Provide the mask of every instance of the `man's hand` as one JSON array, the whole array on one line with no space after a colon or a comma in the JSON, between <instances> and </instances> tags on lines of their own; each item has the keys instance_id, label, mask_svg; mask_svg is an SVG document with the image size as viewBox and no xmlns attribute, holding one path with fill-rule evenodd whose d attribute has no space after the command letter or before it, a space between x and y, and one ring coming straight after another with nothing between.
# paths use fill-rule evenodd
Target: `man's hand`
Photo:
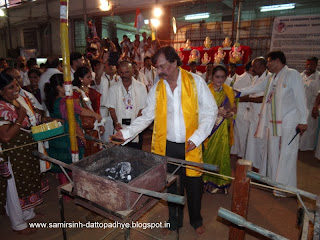
<instances>
[{"instance_id":1,"label":"man's hand","mask_svg":"<svg viewBox=\"0 0 320 240\"><path fill-rule=\"evenodd\" d=\"M308 127L307 124L298 124L297 129L301 130L300 131L300 135L301 135L306 131Z\"/></svg>"},{"instance_id":2,"label":"man's hand","mask_svg":"<svg viewBox=\"0 0 320 240\"><path fill-rule=\"evenodd\" d=\"M111 135L109 139L110 143L118 145L124 142L125 141L124 139L121 131L117 131L115 134Z\"/></svg>"},{"instance_id":3,"label":"man's hand","mask_svg":"<svg viewBox=\"0 0 320 240\"><path fill-rule=\"evenodd\" d=\"M187 145L186 153L195 149L196 147L196 146L192 141L188 140Z\"/></svg>"},{"instance_id":4,"label":"man's hand","mask_svg":"<svg viewBox=\"0 0 320 240\"><path fill-rule=\"evenodd\" d=\"M117 122L114 126L115 130L118 132L122 129L122 125L121 124Z\"/></svg>"}]
</instances>

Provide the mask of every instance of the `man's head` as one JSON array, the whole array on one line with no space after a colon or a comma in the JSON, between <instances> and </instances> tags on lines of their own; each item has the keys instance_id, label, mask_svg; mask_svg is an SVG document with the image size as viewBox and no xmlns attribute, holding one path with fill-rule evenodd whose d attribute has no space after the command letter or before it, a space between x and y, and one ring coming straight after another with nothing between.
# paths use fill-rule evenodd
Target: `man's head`
<instances>
[{"instance_id":1,"label":"man's head","mask_svg":"<svg viewBox=\"0 0 320 240\"><path fill-rule=\"evenodd\" d=\"M235 75L233 74L235 74L237 69L237 65L233 63L230 63L228 69L229 73L231 77Z\"/></svg>"},{"instance_id":2,"label":"man's head","mask_svg":"<svg viewBox=\"0 0 320 240\"><path fill-rule=\"evenodd\" d=\"M245 66L245 71L250 74L253 75L252 68L252 61L249 61Z\"/></svg>"},{"instance_id":3,"label":"man's head","mask_svg":"<svg viewBox=\"0 0 320 240\"><path fill-rule=\"evenodd\" d=\"M152 59L153 64L156 66L159 77L167 80L173 78L178 72L178 68L181 64L181 62L180 58L174 48L170 46L160 48L153 56ZM171 79L174 80L176 79Z\"/></svg>"},{"instance_id":4,"label":"man's head","mask_svg":"<svg viewBox=\"0 0 320 240\"><path fill-rule=\"evenodd\" d=\"M5 69L9 67L7 62L6 59L2 58L0 58L0 68Z\"/></svg>"},{"instance_id":5,"label":"man's head","mask_svg":"<svg viewBox=\"0 0 320 240\"><path fill-rule=\"evenodd\" d=\"M148 56L144 58L144 66L149 69L150 69L152 65L152 61L151 57Z\"/></svg>"},{"instance_id":6,"label":"man's head","mask_svg":"<svg viewBox=\"0 0 320 240\"><path fill-rule=\"evenodd\" d=\"M260 76L265 72L267 63L266 59L263 57L259 57L255 58L252 62L252 72L253 74L251 75L256 76L256 75Z\"/></svg>"},{"instance_id":7,"label":"man's head","mask_svg":"<svg viewBox=\"0 0 320 240\"><path fill-rule=\"evenodd\" d=\"M93 72L96 72L97 70L100 66L102 64L101 61L95 59L91 59L93 60L90 60L90 62Z\"/></svg>"},{"instance_id":8,"label":"man's head","mask_svg":"<svg viewBox=\"0 0 320 240\"><path fill-rule=\"evenodd\" d=\"M286 58L283 52L279 51L276 51L268 53L267 58L267 67L269 71L273 73L277 73L283 68L286 63Z\"/></svg>"},{"instance_id":9,"label":"man's head","mask_svg":"<svg viewBox=\"0 0 320 240\"><path fill-rule=\"evenodd\" d=\"M25 66L26 64L26 58L22 56L18 56L17 61L17 67L18 65L19 67L22 62Z\"/></svg>"},{"instance_id":10,"label":"man's head","mask_svg":"<svg viewBox=\"0 0 320 240\"><path fill-rule=\"evenodd\" d=\"M190 70L192 73L196 73L197 69L197 65L195 61L191 62L189 66L190 66Z\"/></svg>"},{"instance_id":11,"label":"man's head","mask_svg":"<svg viewBox=\"0 0 320 240\"><path fill-rule=\"evenodd\" d=\"M58 68L60 64L60 61L58 57L54 56L49 56L47 59L47 60L46 64L47 68Z\"/></svg>"},{"instance_id":12,"label":"man's head","mask_svg":"<svg viewBox=\"0 0 320 240\"><path fill-rule=\"evenodd\" d=\"M149 47L146 43L143 47L144 52L147 52L149 49Z\"/></svg>"},{"instance_id":13,"label":"man's head","mask_svg":"<svg viewBox=\"0 0 320 240\"><path fill-rule=\"evenodd\" d=\"M314 57L310 57L312 58L308 58L306 62L305 68L305 72L308 76L314 73L316 70L318 63L318 58Z\"/></svg>"},{"instance_id":14,"label":"man's head","mask_svg":"<svg viewBox=\"0 0 320 240\"><path fill-rule=\"evenodd\" d=\"M22 88L23 84L23 80L20 73L17 69L13 68L7 68L1 72L9 75L13 78L17 80L18 83Z\"/></svg>"},{"instance_id":15,"label":"man's head","mask_svg":"<svg viewBox=\"0 0 320 240\"><path fill-rule=\"evenodd\" d=\"M133 72L133 68L131 63L127 61L123 61L119 63L118 72L122 80L122 81L127 83L132 81Z\"/></svg>"},{"instance_id":16,"label":"man's head","mask_svg":"<svg viewBox=\"0 0 320 240\"><path fill-rule=\"evenodd\" d=\"M82 54L78 52L72 52L70 55L70 64L73 69L76 70L80 67L84 65L84 58Z\"/></svg>"},{"instance_id":17,"label":"man's head","mask_svg":"<svg viewBox=\"0 0 320 240\"><path fill-rule=\"evenodd\" d=\"M146 39L147 37L147 36L146 32L143 32L142 35L143 39Z\"/></svg>"},{"instance_id":18,"label":"man's head","mask_svg":"<svg viewBox=\"0 0 320 240\"><path fill-rule=\"evenodd\" d=\"M213 63L209 62L210 63L207 63L206 67L206 71L207 73L211 73L213 69Z\"/></svg>"},{"instance_id":19,"label":"man's head","mask_svg":"<svg viewBox=\"0 0 320 240\"><path fill-rule=\"evenodd\" d=\"M133 70L135 74L139 72L139 68L137 62L136 61L132 61L132 64Z\"/></svg>"},{"instance_id":20,"label":"man's head","mask_svg":"<svg viewBox=\"0 0 320 240\"><path fill-rule=\"evenodd\" d=\"M135 34L135 39L136 41L140 41L140 35L139 34Z\"/></svg>"}]
</instances>

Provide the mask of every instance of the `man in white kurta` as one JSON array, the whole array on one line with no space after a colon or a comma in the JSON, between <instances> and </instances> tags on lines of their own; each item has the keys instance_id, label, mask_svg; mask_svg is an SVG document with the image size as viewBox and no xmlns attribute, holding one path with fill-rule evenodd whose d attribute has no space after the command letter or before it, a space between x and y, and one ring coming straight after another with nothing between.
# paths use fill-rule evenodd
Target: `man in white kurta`
<instances>
[{"instance_id":1,"label":"man in white kurta","mask_svg":"<svg viewBox=\"0 0 320 240\"><path fill-rule=\"evenodd\" d=\"M236 154L239 158L243 158L245 155L246 146L249 127L249 121L248 117L249 109L249 104L246 102L242 102L241 97L240 100L237 106L237 112L234 127L234 143L231 148L231 154ZM237 78L237 81L233 84L234 88L240 89L248 87L252 85L253 78L252 73L252 69L251 62L249 62L245 67L245 72Z\"/></svg>"},{"instance_id":2,"label":"man in white kurta","mask_svg":"<svg viewBox=\"0 0 320 240\"><path fill-rule=\"evenodd\" d=\"M217 115L218 109L215 101L205 81L199 76L192 74L197 90L198 107L199 113L198 117L199 121L198 128L194 132L189 139L186 139L186 125L183 114L182 105L182 82L181 71L186 71L179 68L180 64L180 59L174 48L167 46L159 49L155 54L153 58L155 64L160 78L164 79L163 83L165 86L167 101L166 143L166 156L185 159L185 152L191 151L200 146L210 133L214 125ZM203 234L205 231L203 224L201 213L201 198L203 191L203 184L202 177L187 176L184 169L179 169L177 173L180 177L180 193L184 196L184 186L186 189L190 223L199 235ZM115 137L124 140L136 135L141 132L152 123L155 117L156 99L156 93L158 84L163 82L159 81L151 89L148 96L147 106L142 112L142 116L138 117L129 127L116 133ZM169 202L169 214L170 230L175 230L182 227L183 219L183 206L177 206ZM167 191L173 194L177 191L170 186ZM176 218L176 211L177 207L179 212L179 219ZM173 166L168 165L168 169Z\"/></svg>"},{"instance_id":3,"label":"man in white kurta","mask_svg":"<svg viewBox=\"0 0 320 240\"><path fill-rule=\"evenodd\" d=\"M307 102L307 106L309 111L308 122L308 128L304 134L300 138L300 142L299 149L302 151L314 150L316 141L316 135L318 124L318 120L311 116L314 103L319 91L320 87L320 73L316 70L318 61L318 59L314 57L306 60L305 70L301 74L303 80L304 86Z\"/></svg>"},{"instance_id":4,"label":"man in white kurta","mask_svg":"<svg viewBox=\"0 0 320 240\"><path fill-rule=\"evenodd\" d=\"M253 167L259 174L266 176L267 160L267 139L265 138L261 139L254 136L258 125L260 111L264 93L263 91L259 93L252 94L248 97L242 97L245 102L246 100L249 104L249 108L250 108L248 116L249 120L249 128L246 149L245 159L252 161ZM260 57L252 60L252 70L254 77L255 75L252 85L256 85L264 81L268 81L271 75L266 69L267 62L264 58Z\"/></svg>"},{"instance_id":5,"label":"man in white kurta","mask_svg":"<svg viewBox=\"0 0 320 240\"><path fill-rule=\"evenodd\" d=\"M264 81L259 84L252 86L248 88L239 90L242 95L246 95L266 91L263 99L256 136L260 138L268 138L268 157L267 176L274 181L291 186L296 187L297 183L297 171L296 167L299 144L299 134L289 145L289 143L296 133L297 128L301 134L307 129L307 120L308 112L306 104L306 99L301 76L297 71L286 66L286 58L282 52L278 51L268 53L267 62L267 66L272 75L268 81ZM287 196L278 191L274 191L275 196Z\"/></svg>"},{"instance_id":6,"label":"man in white kurta","mask_svg":"<svg viewBox=\"0 0 320 240\"><path fill-rule=\"evenodd\" d=\"M139 71L141 72L145 75L148 81L148 86L147 84L148 93L153 85L154 85L155 81L157 75L156 70L152 65L152 60L150 56L144 58L144 67Z\"/></svg>"},{"instance_id":7,"label":"man in white kurta","mask_svg":"<svg viewBox=\"0 0 320 240\"><path fill-rule=\"evenodd\" d=\"M119 64L118 72L121 78L119 82L111 87L107 99L107 106L109 109L115 130L118 131L121 129L124 129L132 123L134 119L141 115L141 111L146 107L147 103L147 91L144 85L133 78L133 69L131 63L124 61ZM129 146L136 147L134 148L142 149L142 142L135 138Z\"/></svg>"}]
</instances>

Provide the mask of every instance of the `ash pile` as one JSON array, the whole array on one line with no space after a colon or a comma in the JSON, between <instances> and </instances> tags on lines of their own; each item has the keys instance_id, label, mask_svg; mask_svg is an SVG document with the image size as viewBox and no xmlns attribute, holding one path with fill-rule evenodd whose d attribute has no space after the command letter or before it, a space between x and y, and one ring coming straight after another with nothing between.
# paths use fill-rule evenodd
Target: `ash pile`
<instances>
[{"instance_id":1,"label":"ash pile","mask_svg":"<svg viewBox=\"0 0 320 240\"><path fill-rule=\"evenodd\" d=\"M131 181L132 177L131 174L132 170L131 163L129 162L118 162L120 163L116 163L113 167L109 167L105 169L105 176L106 176L110 179L119 181L127 183Z\"/></svg>"}]
</instances>

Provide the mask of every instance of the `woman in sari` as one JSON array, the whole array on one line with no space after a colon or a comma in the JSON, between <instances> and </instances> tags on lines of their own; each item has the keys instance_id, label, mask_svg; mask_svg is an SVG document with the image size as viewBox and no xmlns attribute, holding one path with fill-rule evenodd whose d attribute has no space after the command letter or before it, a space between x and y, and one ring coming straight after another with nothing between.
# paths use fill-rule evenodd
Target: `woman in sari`
<instances>
[{"instance_id":1,"label":"woman in sari","mask_svg":"<svg viewBox=\"0 0 320 240\"><path fill-rule=\"evenodd\" d=\"M219 173L227 176L231 176L230 155L230 147L233 142L233 118L236 111L236 107L234 101L234 94L232 89L224 83L227 77L227 69L219 65L214 68L212 82L208 85L219 107L217 120L211 133L208 138L206 147L203 156L203 161L206 163L213 164L219 166ZM217 193L220 188L226 195L228 192L228 188L230 185L230 180L223 178L204 174L203 179L205 183L206 190L211 193Z\"/></svg>"},{"instance_id":2,"label":"woman in sari","mask_svg":"<svg viewBox=\"0 0 320 240\"><path fill-rule=\"evenodd\" d=\"M73 86L73 93L74 101L81 106L81 117L82 125L84 129L86 134L99 139L100 135L104 133L104 124L105 120L103 120L100 114L100 100L101 94L94 89L90 87L92 80L92 75L90 70L87 66L83 66L78 68L74 75L74 79L72 82ZM88 156L94 154L100 150L100 146L93 141L87 140L86 144L84 156Z\"/></svg>"},{"instance_id":3,"label":"woman in sari","mask_svg":"<svg viewBox=\"0 0 320 240\"><path fill-rule=\"evenodd\" d=\"M6 204L6 211L11 223L12 229L20 234L30 234L36 230L28 227L27 221L35 217L34 207L43 202L43 193L49 189L47 181L44 180L44 174L40 172L40 168L39 159L32 154L33 151L38 151L38 146L32 138L30 128L46 118L42 119L40 114L35 113L29 99L19 95L20 88L18 82L9 75L2 73L0 75L0 139L1 143L0 164L0 211L4 210ZM20 147L18 146L29 144L28 146Z\"/></svg>"},{"instance_id":4,"label":"woman in sari","mask_svg":"<svg viewBox=\"0 0 320 240\"><path fill-rule=\"evenodd\" d=\"M63 74L55 74L50 78L50 82L45 84L44 90L45 94L45 103L51 117L62 119L64 120L64 132L67 133L69 132L69 127L67 117L66 100L64 84ZM72 157L70 141L69 136L63 136L49 141L49 148L47 151L49 156L56 159L68 164L72 164ZM79 153L79 160L83 157L85 142L83 131L81 127L81 122L79 116L81 112L80 106L76 103L74 103L74 109L76 121L76 131L78 143ZM58 165L52 163L52 167L50 171L58 173L58 176L60 184L65 184L63 183L69 182ZM69 171L70 177L71 175Z\"/></svg>"}]
</instances>

